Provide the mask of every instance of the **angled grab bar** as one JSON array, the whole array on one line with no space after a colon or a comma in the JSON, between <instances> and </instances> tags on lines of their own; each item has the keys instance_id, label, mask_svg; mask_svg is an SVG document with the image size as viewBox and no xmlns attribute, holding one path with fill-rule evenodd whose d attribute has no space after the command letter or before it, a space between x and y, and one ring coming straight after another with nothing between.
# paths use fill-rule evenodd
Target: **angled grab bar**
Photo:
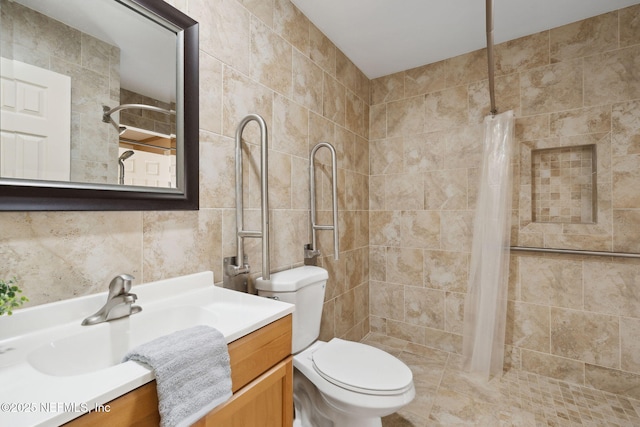
<instances>
[{"instance_id":1,"label":"angled grab bar","mask_svg":"<svg viewBox=\"0 0 640 427\"><path fill-rule=\"evenodd\" d=\"M339 238L338 215L337 188L337 158L335 149L329 142L321 142L314 146L310 154L309 172L310 174L310 215L312 243L305 246L305 259L312 259L321 254L317 247L316 230L332 230L334 239L334 259L339 260ZM316 209L315 169L314 164L315 156L318 150L323 147L327 148L331 152L332 166L332 201L333 225L323 225L317 224Z\"/></svg>"},{"instance_id":2,"label":"angled grab bar","mask_svg":"<svg viewBox=\"0 0 640 427\"><path fill-rule=\"evenodd\" d=\"M266 280L270 279L269 231L268 175L268 144L266 123L260 115L250 114L243 118L236 130L235 139L235 177L236 183L235 187L236 197L236 228L237 248L235 264L226 264L225 273L230 276L236 276L250 271L250 266L245 260L243 239L249 237L262 239L262 277ZM242 134L245 127L250 121L256 121L260 127L261 143L261 153L260 158L261 170L260 174L261 184L261 231L244 230L243 207L243 181L242 158Z\"/></svg>"}]
</instances>

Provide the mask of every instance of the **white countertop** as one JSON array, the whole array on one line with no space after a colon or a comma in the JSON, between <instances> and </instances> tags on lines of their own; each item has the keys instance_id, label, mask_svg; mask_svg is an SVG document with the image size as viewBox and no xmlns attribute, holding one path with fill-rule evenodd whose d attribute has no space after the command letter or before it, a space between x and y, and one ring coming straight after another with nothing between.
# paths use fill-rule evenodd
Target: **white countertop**
<instances>
[{"instance_id":1,"label":"white countertop","mask_svg":"<svg viewBox=\"0 0 640 427\"><path fill-rule=\"evenodd\" d=\"M153 371L132 361L122 363L110 362L109 356L119 359L125 352L139 343L127 344L128 330L137 327L135 315L148 322L162 321L161 332L153 331L156 336L150 336L148 331L143 335L150 339L190 326L189 321L208 324L219 330L229 343L293 312L293 305L213 286L213 272L204 272L132 287L132 292L139 296L135 304L142 307L143 311L130 317L90 326L81 326L81 321L98 310L106 301L107 292L19 310L11 316L0 317L0 351L5 350L0 356L0 426L22 427L27 426L59 426L154 379ZM88 364L94 363L98 367L79 374L49 375L33 366L33 355L43 351L55 351L56 344L67 337L95 333L97 337L118 335L116 339L125 341L125 347L113 350L114 354L103 357L92 357ZM87 339L87 347L78 349L78 357L97 351ZM193 312L207 315L182 321L179 316Z\"/></svg>"}]
</instances>

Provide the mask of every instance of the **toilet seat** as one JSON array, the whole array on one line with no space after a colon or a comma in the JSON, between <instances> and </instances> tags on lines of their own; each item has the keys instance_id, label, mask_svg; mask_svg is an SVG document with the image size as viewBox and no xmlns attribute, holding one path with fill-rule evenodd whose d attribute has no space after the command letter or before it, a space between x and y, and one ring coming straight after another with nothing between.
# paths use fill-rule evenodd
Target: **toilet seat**
<instances>
[{"instance_id":1,"label":"toilet seat","mask_svg":"<svg viewBox=\"0 0 640 427\"><path fill-rule=\"evenodd\" d=\"M403 363L393 356L379 349L360 343L334 338L312 354L313 367L321 377L335 385L354 392L372 395L394 395L402 393L408 390L413 386L411 370Z\"/></svg>"}]
</instances>

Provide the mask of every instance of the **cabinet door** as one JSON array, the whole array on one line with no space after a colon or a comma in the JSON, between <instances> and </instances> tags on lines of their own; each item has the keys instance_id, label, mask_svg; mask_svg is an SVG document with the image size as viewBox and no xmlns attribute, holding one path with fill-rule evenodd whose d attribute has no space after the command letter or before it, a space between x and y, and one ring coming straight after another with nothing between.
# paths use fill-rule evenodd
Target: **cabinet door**
<instances>
[{"instance_id":1,"label":"cabinet door","mask_svg":"<svg viewBox=\"0 0 640 427\"><path fill-rule=\"evenodd\" d=\"M196 423L193 427L291 427L293 423L293 372L292 357L289 357L269 370L242 389L223 405L218 407Z\"/></svg>"},{"instance_id":2,"label":"cabinet door","mask_svg":"<svg viewBox=\"0 0 640 427\"><path fill-rule=\"evenodd\" d=\"M292 314L275 321L248 335L229 344L233 395L231 399L194 424L198 426L234 426L241 427L264 426L291 427L293 420L293 373L291 353ZM91 412L67 423L65 427L122 426L133 427L158 427L160 419L157 395L156 382L152 381L108 403L111 412Z\"/></svg>"}]
</instances>

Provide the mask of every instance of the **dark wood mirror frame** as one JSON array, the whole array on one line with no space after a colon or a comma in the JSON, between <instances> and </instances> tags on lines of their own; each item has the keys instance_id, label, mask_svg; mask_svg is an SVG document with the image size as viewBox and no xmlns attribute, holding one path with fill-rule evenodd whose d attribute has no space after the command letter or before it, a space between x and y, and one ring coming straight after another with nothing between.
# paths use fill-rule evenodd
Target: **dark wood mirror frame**
<instances>
[{"instance_id":1,"label":"dark wood mirror frame","mask_svg":"<svg viewBox=\"0 0 640 427\"><path fill-rule=\"evenodd\" d=\"M162 0L128 0L132 3L166 20L181 30L183 59L182 69L183 83L182 111L178 113L178 119L183 121L183 171L179 173L182 179L179 183L179 189L152 189L144 187L125 187L121 189L114 185L91 185L45 181L22 181L14 183L7 179L0 179L0 211L121 211L144 210L197 210L199 205L199 66L198 23Z\"/></svg>"}]
</instances>

